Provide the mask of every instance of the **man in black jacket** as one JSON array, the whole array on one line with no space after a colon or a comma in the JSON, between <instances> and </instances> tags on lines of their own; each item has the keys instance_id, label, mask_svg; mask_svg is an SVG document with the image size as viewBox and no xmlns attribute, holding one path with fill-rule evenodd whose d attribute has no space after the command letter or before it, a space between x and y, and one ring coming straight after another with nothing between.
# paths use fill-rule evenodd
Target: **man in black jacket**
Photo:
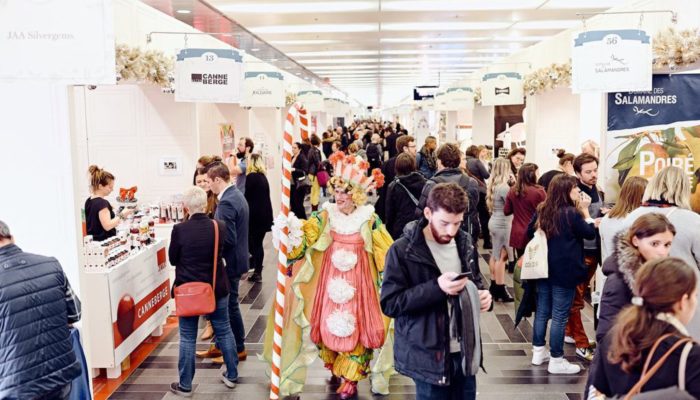
<instances>
[{"instance_id":1,"label":"man in black jacket","mask_svg":"<svg viewBox=\"0 0 700 400\"><path fill-rule=\"evenodd\" d=\"M7 225L0 220L0 300L0 399L68 399L71 391L71 382L81 374L81 366L75 355L71 341L69 324L79 322L81 315L81 304L74 293L60 264L55 258L25 253L16 245Z\"/></svg>"},{"instance_id":2,"label":"man in black jacket","mask_svg":"<svg viewBox=\"0 0 700 400\"><path fill-rule=\"evenodd\" d=\"M473 348L467 348L460 330L451 330L451 320L457 319L457 326L468 326L469 321L463 320L459 301L454 300L471 280L477 286L481 312L491 308L491 295L484 288L479 270L472 255L474 248L469 234L460 229L468 201L466 193L454 182L435 185L429 196L422 220L407 225L404 235L392 245L387 255L380 301L384 314L395 319L395 370L415 380L418 400L437 399L474 399L476 395L476 380L474 375L465 375L465 366L472 362L465 354L472 354ZM466 276L455 280L462 272Z\"/></svg>"},{"instance_id":3,"label":"man in black jacket","mask_svg":"<svg viewBox=\"0 0 700 400\"><path fill-rule=\"evenodd\" d=\"M395 179L396 175L395 165L397 156L394 156L381 166L381 171L385 178L385 184L378 191L379 196L375 205L375 211L381 220L386 220L386 201L388 186ZM395 149L399 154L404 153L411 154L415 159L417 146L413 137L408 135L403 135L395 141Z\"/></svg>"}]
</instances>

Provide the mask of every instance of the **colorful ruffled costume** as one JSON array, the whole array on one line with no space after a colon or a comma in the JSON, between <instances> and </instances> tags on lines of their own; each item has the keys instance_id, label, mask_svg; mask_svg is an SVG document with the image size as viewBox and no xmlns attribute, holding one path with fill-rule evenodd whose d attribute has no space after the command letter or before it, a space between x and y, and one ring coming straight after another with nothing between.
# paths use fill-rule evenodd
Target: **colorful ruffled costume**
<instances>
[{"instance_id":1,"label":"colorful ruffled costume","mask_svg":"<svg viewBox=\"0 0 700 400\"><path fill-rule=\"evenodd\" d=\"M334 203L325 203L319 213L313 213L309 220L290 222L290 231L297 231L296 237L289 240L293 249L288 256L290 266L290 276L287 280L283 334L280 391L282 395L301 393L306 377L306 369L318 355L335 377L340 377L354 385L371 373L372 392L388 395L388 380L393 372L393 335L391 321L381 313L379 298L385 255L393 241L371 205L359 205L352 213L345 215ZM271 360L272 337L274 330L274 309L267 323L264 358ZM342 177L343 166L352 165L360 181L367 181L359 176L363 169L355 167L355 160L345 157L336 162L337 178ZM347 177L343 180L335 178L335 185L354 181L355 176ZM375 350L380 350L374 364L370 369Z\"/></svg>"}]
</instances>

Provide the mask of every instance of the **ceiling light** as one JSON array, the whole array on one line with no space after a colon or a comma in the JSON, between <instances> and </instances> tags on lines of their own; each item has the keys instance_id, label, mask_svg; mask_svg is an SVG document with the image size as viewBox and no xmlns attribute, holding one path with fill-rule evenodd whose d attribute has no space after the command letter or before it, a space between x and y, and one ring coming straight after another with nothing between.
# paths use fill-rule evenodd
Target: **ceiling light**
<instances>
[{"instance_id":1,"label":"ceiling light","mask_svg":"<svg viewBox=\"0 0 700 400\"><path fill-rule=\"evenodd\" d=\"M220 11L235 13L245 13L266 14L270 13L279 14L320 13L346 12L355 11L364 11L379 10L375 1L353 1L333 2L327 1L325 2L290 2L268 3L256 3L228 4L217 6Z\"/></svg>"},{"instance_id":2,"label":"ceiling light","mask_svg":"<svg viewBox=\"0 0 700 400\"><path fill-rule=\"evenodd\" d=\"M487 56L470 56L468 57L436 57L431 59L431 63L440 62L459 61L470 62L493 61L499 59L503 57ZM417 58L384 58L380 59L381 64L388 63L416 63L424 61L422 58Z\"/></svg>"},{"instance_id":3,"label":"ceiling light","mask_svg":"<svg viewBox=\"0 0 700 400\"><path fill-rule=\"evenodd\" d=\"M316 71L328 71L335 70L356 69L375 69L378 67L374 65L346 65L348 66L340 65L335 65L331 66L316 66L310 67L311 70Z\"/></svg>"},{"instance_id":4,"label":"ceiling light","mask_svg":"<svg viewBox=\"0 0 700 400\"><path fill-rule=\"evenodd\" d=\"M259 34L274 34L297 33L308 33L357 32L373 32L378 31L378 24L300 24L298 25L278 25L262 26L250 28L250 31Z\"/></svg>"},{"instance_id":5,"label":"ceiling light","mask_svg":"<svg viewBox=\"0 0 700 400\"><path fill-rule=\"evenodd\" d=\"M628 1L622 0L550 0L540 7L540 9L607 9L624 4Z\"/></svg>"},{"instance_id":6,"label":"ceiling light","mask_svg":"<svg viewBox=\"0 0 700 400\"><path fill-rule=\"evenodd\" d=\"M181 14L190 14L191 12L191 10L183 9L180 9L176 10L176 13Z\"/></svg>"},{"instance_id":7,"label":"ceiling light","mask_svg":"<svg viewBox=\"0 0 700 400\"><path fill-rule=\"evenodd\" d=\"M296 73L294 74L298 76L302 74L300 72L296 72Z\"/></svg>"},{"instance_id":8,"label":"ceiling light","mask_svg":"<svg viewBox=\"0 0 700 400\"><path fill-rule=\"evenodd\" d=\"M306 65L319 64L331 64L354 63L375 63L379 60L376 58L332 58L330 59L319 59L299 60L299 62Z\"/></svg>"},{"instance_id":9,"label":"ceiling light","mask_svg":"<svg viewBox=\"0 0 700 400\"><path fill-rule=\"evenodd\" d=\"M530 21L518 22L514 25L513 29L521 29L544 30L550 29L553 30L562 30L571 28L582 23L580 20L540 20L538 21Z\"/></svg>"},{"instance_id":10,"label":"ceiling light","mask_svg":"<svg viewBox=\"0 0 700 400\"><path fill-rule=\"evenodd\" d=\"M257 48L251 48L250 51L253 52L257 52L261 49Z\"/></svg>"},{"instance_id":11,"label":"ceiling light","mask_svg":"<svg viewBox=\"0 0 700 400\"><path fill-rule=\"evenodd\" d=\"M298 58L307 57L326 57L349 56L358 56L377 55L379 51L371 50L341 50L337 51L323 51L301 52L293 52L285 53L290 57Z\"/></svg>"},{"instance_id":12,"label":"ceiling light","mask_svg":"<svg viewBox=\"0 0 700 400\"><path fill-rule=\"evenodd\" d=\"M271 62L275 62L279 60L275 58L274 58L272 58L267 61Z\"/></svg>"},{"instance_id":13,"label":"ceiling light","mask_svg":"<svg viewBox=\"0 0 700 400\"><path fill-rule=\"evenodd\" d=\"M280 40L270 41L269 43L276 46L282 46L303 45L318 45L339 43L339 40L330 40L312 39L307 40Z\"/></svg>"},{"instance_id":14,"label":"ceiling light","mask_svg":"<svg viewBox=\"0 0 700 400\"><path fill-rule=\"evenodd\" d=\"M490 48L492 49L479 49L475 51L478 53L511 53L517 50L515 49L493 48Z\"/></svg>"},{"instance_id":15,"label":"ceiling light","mask_svg":"<svg viewBox=\"0 0 700 400\"><path fill-rule=\"evenodd\" d=\"M424 54L430 55L449 54L462 54L474 52L474 50L466 49L410 49L408 50L381 50L381 55L401 55Z\"/></svg>"},{"instance_id":16,"label":"ceiling light","mask_svg":"<svg viewBox=\"0 0 700 400\"><path fill-rule=\"evenodd\" d=\"M534 9L541 5L543 0L473 0L469 1L461 0L433 0L429 1L383 0L382 5L382 11L428 11L432 12L439 11L458 11L481 10L500 10L523 9Z\"/></svg>"},{"instance_id":17,"label":"ceiling light","mask_svg":"<svg viewBox=\"0 0 700 400\"><path fill-rule=\"evenodd\" d=\"M506 22L415 22L413 23L386 23L382 24L382 31L445 31L468 30L489 30L504 29L510 26L510 23Z\"/></svg>"},{"instance_id":18,"label":"ceiling light","mask_svg":"<svg viewBox=\"0 0 700 400\"><path fill-rule=\"evenodd\" d=\"M487 41L491 39L488 37L429 37L425 38L418 37L414 38L380 38L380 43L457 43L470 42Z\"/></svg>"},{"instance_id":19,"label":"ceiling light","mask_svg":"<svg viewBox=\"0 0 700 400\"><path fill-rule=\"evenodd\" d=\"M501 42L538 42L549 38L551 36L519 36L513 35L511 36L499 36L492 38L492 41Z\"/></svg>"}]
</instances>

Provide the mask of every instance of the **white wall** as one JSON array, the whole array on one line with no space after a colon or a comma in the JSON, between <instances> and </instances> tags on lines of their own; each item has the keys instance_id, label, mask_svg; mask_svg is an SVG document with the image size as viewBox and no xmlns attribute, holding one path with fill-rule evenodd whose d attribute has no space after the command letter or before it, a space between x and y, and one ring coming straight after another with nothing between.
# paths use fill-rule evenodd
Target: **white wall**
<instances>
[{"instance_id":1,"label":"white wall","mask_svg":"<svg viewBox=\"0 0 700 400\"><path fill-rule=\"evenodd\" d=\"M472 131L473 143L477 145L494 145L494 134L495 124L494 120L495 116L495 110L493 106L487 106L475 105L473 110Z\"/></svg>"},{"instance_id":2,"label":"white wall","mask_svg":"<svg viewBox=\"0 0 700 400\"><path fill-rule=\"evenodd\" d=\"M116 177L115 190L109 200L118 196L118 188L138 186L137 198L141 204L153 203L184 191L190 185L198 156L197 147L195 103L176 103L172 94L164 94L158 87L151 85L132 85L99 86L94 91L81 87L74 90L76 97L84 97L84 108L74 108L74 119L76 127L74 139L80 152L86 156L79 161L78 170L84 182L78 188L79 197L84 199L90 194L86 175L89 164L95 164L113 173ZM181 173L176 176L161 176L158 163L164 157L174 157L181 162Z\"/></svg>"},{"instance_id":3,"label":"white wall","mask_svg":"<svg viewBox=\"0 0 700 400\"><path fill-rule=\"evenodd\" d=\"M257 152L262 151L263 156L268 156L272 158L271 162L267 160L267 177L270 187L270 192L274 216L278 213L280 209L281 180L282 176L281 169L283 132L280 128L283 120L283 113L286 118L286 109L285 111L274 108L256 108L249 111L249 136L254 140ZM253 222L255 217L251 216Z\"/></svg>"},{"instance_id":4,"label":"white wall","mask_svg":"<svg viewBox=\"0 0 700 400\"><path fill-rule=\"evenodd\" d=\"M579 96L572 94L569 88L557 88L557 89L545 92L536 96L529 96L527 100L526 115L526 137L527 161L536 163L539 167L541 174L556 167L559 159L553 154L552 149L563 148L572 153L578 153L580 148L579 130L580 108Z\"/></svg>"}]
</instances>

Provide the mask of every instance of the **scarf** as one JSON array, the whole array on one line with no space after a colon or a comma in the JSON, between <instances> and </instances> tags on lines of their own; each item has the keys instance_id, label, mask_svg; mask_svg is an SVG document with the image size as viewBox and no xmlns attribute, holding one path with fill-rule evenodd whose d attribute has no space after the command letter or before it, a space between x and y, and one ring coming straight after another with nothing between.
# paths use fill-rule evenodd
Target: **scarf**
<instances>
[{"instance_id":1,"label":"scarf","mask_svg":"<svg viewBox=\"0 0 700 400\"><path fill-rule=\"evenodd\" d=\"M450 319L450 329L451 337L457 337L460 343L462 359L461 364L464 376L475 376L480 366L483 370L483 357L480 330L480 321L479 317L481 309L478 289L474 283L469 281L463 290L456 296L451 298L452 303Z\"/></svg>"},{"instance_id":2,"label":"scarf","mask_svg":"<svg viewBox=\"0 0 700 400\"><path fill-rule=\"evenodd\" d=\"M421 149L420 152L423 157L429 169L433 171L437 169L435 153L433 152L429 152L424 145Z\"/></svg>"},{"instance_id":3,"label":"scarf","mask_svg":"<svg viewBox=\"0 0 700 400\"><path fill-rule=\"evenodd\" d=\"M656 315L656 319L666 322L671 325L684 335L690 337L690 335L687 329L681 321L676 318L674 314L668 313L660 313Z\"/></svg>"}]
</instances>

